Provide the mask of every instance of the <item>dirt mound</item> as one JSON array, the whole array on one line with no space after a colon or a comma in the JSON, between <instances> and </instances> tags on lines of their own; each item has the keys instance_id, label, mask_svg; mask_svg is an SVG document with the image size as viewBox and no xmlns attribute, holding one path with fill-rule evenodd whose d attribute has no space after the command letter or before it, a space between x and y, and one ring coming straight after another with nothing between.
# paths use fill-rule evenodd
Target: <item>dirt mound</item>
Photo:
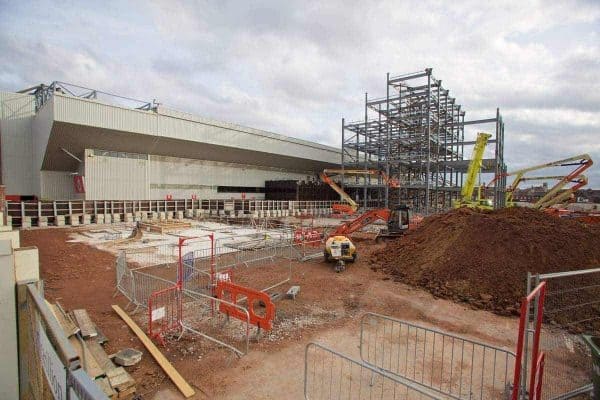
<instances>
[{"instance_id":1,"label":"dirt mound","mask_svg":"<svg viewBox=\"0 0 600 400\"><path fill-rule=\"evenodd\" d=\"M490 212L479 212L468 209L460 209L427 218L420 227L400 239L388 243L385 249L372 255L371 260L375 267L382 269L394 276L396 280L425 288L437 296L470 303L477 307L487 309L503 315L518 313L519 302L525 291L527 272L542 273L597 267L600 263L600 225L586 225L573 220L560 219L536 210L524 208L511 208Z\"/></svg>"}]
</instances>

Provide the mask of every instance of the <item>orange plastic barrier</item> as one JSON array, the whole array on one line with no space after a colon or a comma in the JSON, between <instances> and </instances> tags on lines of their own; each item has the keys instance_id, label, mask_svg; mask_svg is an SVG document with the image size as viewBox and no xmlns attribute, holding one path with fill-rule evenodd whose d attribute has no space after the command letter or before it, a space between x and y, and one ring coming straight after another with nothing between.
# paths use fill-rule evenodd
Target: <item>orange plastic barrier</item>
<instances>
[{"instance_id":1,"label":"orange plastic barrier","mask_svg":"<svg viewBox=\"0 0 600 400\"><path fill-rule=\"evenodd\" d=\"M250 323L260 328L268 331L272 329L272 323L275 316L275 306L271 300L270 296L266 293L242 286L223 280L218 280L216 290L216 298L235 304L237 304L238 296L245 296L247 300ZM219 307L219 311L229 316L245 321L247 317L241 310L229 304L221 303ZM263 316L260 316L255 313L254 306L259 304L261 301L265 306L265 312Z\"/></svg>"}]
</instances>

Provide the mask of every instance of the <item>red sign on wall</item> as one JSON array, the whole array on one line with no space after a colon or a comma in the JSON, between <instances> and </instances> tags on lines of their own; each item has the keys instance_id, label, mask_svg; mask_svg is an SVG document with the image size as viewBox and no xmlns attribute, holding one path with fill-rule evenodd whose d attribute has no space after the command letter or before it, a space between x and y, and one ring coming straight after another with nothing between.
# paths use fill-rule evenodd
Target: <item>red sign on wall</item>
<instances>
[{"instance_id":1,"label":"red sign on wall","mask_svg":"<svg viewBox=\"0 0 600 400\"><path fill-rule=\"evenodd\" d=\"M196 194L192 194L191 197L192 200L196 200L197 199L197 195Z\"/></svg>"},{"instance_id":2,"label":"red sign on wall","mask_svg":"<svg viewBox=\"0 0 600 400\"><path fill-rule=\"evenodd\" d=\"M74 175L73 180L75 193L85 193L84 178L82 175Z\"/></svg>"},{"instance_id":3,"label":"red sign on wall","mask_svg":"<svg viewBox=\"0 0 600 400\"><path fill-rule=\"evenodd\" d=\"M166 200L170 200L168 201L172 200L172 195L171 194L167 194L166 196Z\"/></svg>"}]
</instances>

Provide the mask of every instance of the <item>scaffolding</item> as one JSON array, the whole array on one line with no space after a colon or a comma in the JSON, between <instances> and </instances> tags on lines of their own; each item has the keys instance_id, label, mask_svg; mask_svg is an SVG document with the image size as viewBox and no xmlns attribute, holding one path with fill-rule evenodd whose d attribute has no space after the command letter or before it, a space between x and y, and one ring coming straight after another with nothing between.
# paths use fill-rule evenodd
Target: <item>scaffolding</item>
<instances>
[{"instance_id":1,"label":"scaffolding","mask_svg":"<svg viewBox=\"0 0 600 400\"><path fill-rule=\"evenodd\" d=\"M464 176L470 162L465 157L465 147L468 155L475 141L465 140L465 126L479 126L493 136L488 142L494 153L494 158L484 158L481 172L500 177L490 189L495 208L503 207L506 179L500 175L506 172L504 160L504 124L498 108L493 118L466 121L463 108L438 79L432 75L432 68L423 71L392 77L387 73L386 97L370 99L365 92L364 120L349 122L342 118L342 169L377 169L400 182L399 188L390 188L380 177L369 175L361 176L341 174L341 185L363 208L380 207L389 207L396 204L409 204L415 211L427 214L443 211L451 207L453 201L459 198Z\"/></svg>"}]
</instances>

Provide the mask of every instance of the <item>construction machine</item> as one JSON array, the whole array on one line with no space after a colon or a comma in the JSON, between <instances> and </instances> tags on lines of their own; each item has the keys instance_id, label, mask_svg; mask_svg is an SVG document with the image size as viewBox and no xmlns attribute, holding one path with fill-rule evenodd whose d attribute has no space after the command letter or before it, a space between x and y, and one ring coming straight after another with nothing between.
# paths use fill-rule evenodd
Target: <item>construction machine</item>
<instances>
[{"instance_id":1,"label":"construction machine","mask_svg":"<svg viewBox=\"0 0 600 400\"><path fill-rule=\"evenodd\" d=\"M333 180L332 176L339 175L347 175L380 176L385 184L392 188L399 188L399 183L397 180L390 178L385 172L377 170L370 170L366 169L362 170L354 169L345 170L339 169L326 169L321 173L319 175L321 180L326 183L335 191L340 195L342 200L347 204L342 203L334 204L332 207L335 212L349 215L353 215L358 209L358 204Z\"/></svg>"},{"instance_id":2,"label":"construction machine","mask_svg":"<svg viewBox=\"0 0 600 400\"><path fill-rule=\"evenodd\" d=\"M467 170L466 179L461 191L461 197L454 202L454 208L458 208L465 207L492 210L493 208L493 204L491 200L482 198L481 193L481 187L477 187L477 197L474 201L473 196L475 190L477 177L481 170L483 163L483 157L488 140L493 136L487 133L479 132L475 144L472 157Z\"/></svg>"},{"instance_id":3,"label":"construction machine","mask_svg":"<svg viewBox=\"0 0 600 400\"><path fill-rule=\"evenodd\" d=\"M537 180L557 180L558 182L541 198L533 204L533 208L545 210L550 208L555 205L560 204L572 197L577 190L586 185L588 181L583 172L593 165L593 161L587 153L564 159L525 168L507 173L497 175L486 187L490 187L497 180L502 177L514 176L515 177L512 183L506 190L506 195L505 199L507 208L515 205L513 195L521 182ZM566 175L538 176L526 176L530 172L548 168L554 168L557 167L575 167L573 171ZM571 187L565 188L568 184L573 184Z\"/></svg>"},{"instance_id":4,"label":"construction machine","mask_svg":"<svg viewBox=\"0 0 600 400\"><path fill-rule=\"evenodd\" d=\"M382 220L386 222L387 226L379 232L376 238L378 242L387 238L393 238L401 236L408 230L412 228L411 221L411 211L409 207L405 205L399 205L392 210L386 209L377 209L368 211L353 220L340 225L330 234L326 241L324 251L324 257L327 262L333 261L337 261L336 272L342 272L345 268L345 262L354 262L357 257L356 247L347 236L369 225L378 220Z\"/></svg>"}]
</instances>

